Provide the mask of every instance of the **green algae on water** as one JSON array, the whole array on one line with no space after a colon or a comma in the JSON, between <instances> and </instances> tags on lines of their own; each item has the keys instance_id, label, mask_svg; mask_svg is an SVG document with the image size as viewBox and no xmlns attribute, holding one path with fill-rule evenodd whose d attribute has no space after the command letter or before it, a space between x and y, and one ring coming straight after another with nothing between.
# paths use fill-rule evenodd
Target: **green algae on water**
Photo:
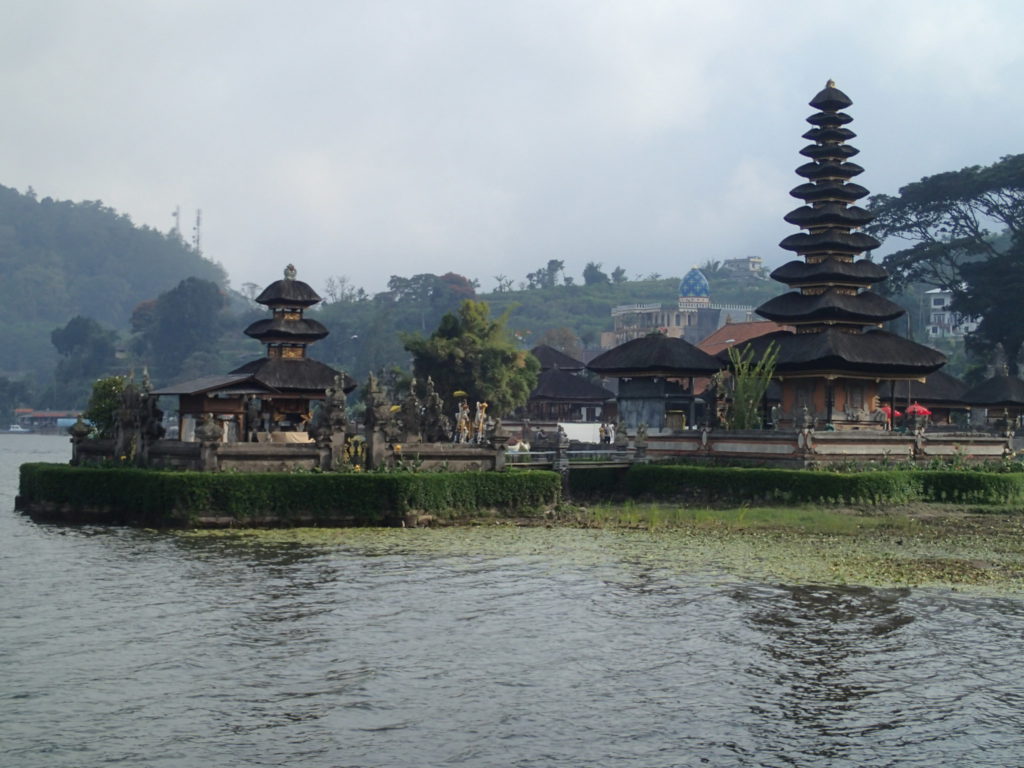
<instances>
[{"instance_id":1,"label":"green algae on water","mask_svg":"<svg viewBox=\"0 0 1024 768\"><path fill-rule=\"evenodd\" d=\"M1013 515L983 515L955 512L942 515L827 513L806 509L687 510L653 515L638 505L612 522L598 513L581 528L582 514L552 527L501 525L471 525L417 529L327 528L208 530L173 534L194 545L210 545L242 556L248 551L284 548L301 550L312 556L353 555L357 556L445 558L461 563L502 557L547 568L638 566L677 575L696 575L717 580L799 584L861 585L875 587L937 587L1012 593L1024 592L1024 518Z\"/></svg>"}]
</instances>

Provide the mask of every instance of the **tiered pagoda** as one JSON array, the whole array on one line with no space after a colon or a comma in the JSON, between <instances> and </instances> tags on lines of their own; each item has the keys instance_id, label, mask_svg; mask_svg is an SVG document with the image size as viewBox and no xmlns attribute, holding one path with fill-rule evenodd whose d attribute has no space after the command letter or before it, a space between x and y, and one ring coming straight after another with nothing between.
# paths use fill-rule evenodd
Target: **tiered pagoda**
<instances>
[{"instance_id":1,"label":"tiered pagoda","mask_svg":"<svg viewBox=\"0 0 1024 768\"><path fill-rule=\"evenodd\" d=\"M304 311L322 300L309 285L296 279L296 269L289 264L284 273L284 278L271 283L255 300L271 310L273 316L252 323L243 332L265 344L266 356L251 361L225 375L204 377L155 390L156 395L179 395L180 438L191 441L195 426L209 412L223 423L226 441L247 441L277 432L275 439L290 432L295 441L308 439L303 430L310 413L311 401L323 400L327 389L338 385L339 375L342 390L347 394L357 385L350 377L307 355L308 346L329 334L328 330L318 321L303 317Z\"/></svg>"},{"instance_id":2,"label":"tiered pagoda","mask_svg":"<svg viewBox=\"0 0 1024 768\"><path fill-rule=\"evenodd\" d=\"M796 330L760 337L755 346L762 349L773 340L779 347L775 376L782 381L783 425L805 422L809 416L820 426L831 424L838 428L881 423L876 409L880 380L921 380L945 364L945 356L934 350L880 329L884 323L904 315L905 309L871 290L889 277L885 269L860 255L881 245L875 238L859 230L872 220L872 214L854 203L869 194L866 188L850 181L864 169L849 160L860 151L846 142L856 136L847 126L853 119L843 111L853 103L831 80L809 104L818 111L806 119L813 126L802 137L813 142L800 151L809 161L795 171L806 180L789 193L805 203L785 216L786 221L806 231L786 237L779 246L800 256L775 270L770 277L794 289L762 304L757 314Z\"/></svg>"}]
</instances>

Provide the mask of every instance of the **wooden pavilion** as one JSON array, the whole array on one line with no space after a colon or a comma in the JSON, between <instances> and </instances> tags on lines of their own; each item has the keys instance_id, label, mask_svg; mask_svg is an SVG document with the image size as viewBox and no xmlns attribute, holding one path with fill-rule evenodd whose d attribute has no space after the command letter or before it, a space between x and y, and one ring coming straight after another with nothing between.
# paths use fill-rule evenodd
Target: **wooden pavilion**
<instances>
[{"instance_id":1,"label":"wooden pavilion","mask_svg":"<svg viewBox=\"0 0 1024 768\"><path fill-rule=\"evenodd\" d=\"M694 378L712 376L723 368L716 359L681 338L673 338L656 333L626 342L594 358L586 367L604 378L615 377L619 379L617 399L619 419L631 430L643 423L652 430L675 430L694 423L704 416L705 403L694 390Z\"/></svg>"}]
</instances>

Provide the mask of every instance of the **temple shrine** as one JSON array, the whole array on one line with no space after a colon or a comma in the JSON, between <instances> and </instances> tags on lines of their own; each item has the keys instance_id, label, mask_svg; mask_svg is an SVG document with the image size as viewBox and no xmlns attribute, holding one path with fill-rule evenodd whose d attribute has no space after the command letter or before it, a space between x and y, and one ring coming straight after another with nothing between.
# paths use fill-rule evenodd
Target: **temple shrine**
<instances>
[{"instance_id":1,"label":"temple shrine","mask_svg":"<svg viewBox=\"0 0 1024 768\"><path fill-rule=\"evenodd\" d=\"M288 264L283 278L268 285L254 301L271 309L271 317L255 321L243 332L265 345L266 355L245 364L225 375L205 377L158 389L153 394L179 396L179 433L182 440L194 440L196 426L205 414L211 414L221 423L225 442L253 442L265 440L306 442L310 440L304 427L311 414L311 402L324 400L327 390L338 387L347 394L357 385L350 377L307 355L308 346L330 333L320 322L303 316L304 311L322 300L307 283L296 279L295 266Z\"/></svg>"},{"instance_id":2,"label":"temple shrine","mask_svg":"<svg viewBox=\"0 0 1024 768\"><path fill-rule=\"evenodd\" d=\"M889 392L889 386L880 387L882 381L921 381L946 363L942 353L881 329L884 323L902 316L906 310L870 289L888 279L886 269L860 255L881 245L876 239L860 230L872 220L872 214L854 203L870 193L851 179L864 171L849 159L860 152L847 142L856 136L847 126L853 119L843 111L853 103L831 80L809 103L817 111L806 120L813 127L802 136L813 142L799 152L810 160L795 170L805 181L789 193L805 203L783 218L805 231L782 239L779 246L800 256L773 271L771 278L793 289L762 304L756 311L760 316L795 329L762 336L751 343L761 352L772 342L779 348L775 376L782 383L780 426L790 427L807 425L839 429L886 425L880 402Z\"/></svg>"}]
</instances>

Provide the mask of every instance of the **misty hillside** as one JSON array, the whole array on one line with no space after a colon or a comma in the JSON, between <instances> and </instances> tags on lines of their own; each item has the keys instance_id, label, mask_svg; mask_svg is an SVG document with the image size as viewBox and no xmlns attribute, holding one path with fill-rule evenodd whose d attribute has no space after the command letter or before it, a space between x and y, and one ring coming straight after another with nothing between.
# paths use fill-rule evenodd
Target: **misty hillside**
<instances>
[{"instance_id":1,"label":"misty hillside","mask_svg":"<svg viewBox=\"0 0 1024 768\"><path fill-rule=\"evenodd\" d=\"M9 350L0 366L3 373L17 373L40 367L40 363L56 356L50 342L50 332L78 314L91 317L107 327L122 329L127 327L134 306L175 286L180 281L190 275L222 284L226 281L223 268L201 256L177 236L134 225L130 219L97 201L70 202L54 200L0 186L0 318Z\"/></svg>"}]
</instances>

